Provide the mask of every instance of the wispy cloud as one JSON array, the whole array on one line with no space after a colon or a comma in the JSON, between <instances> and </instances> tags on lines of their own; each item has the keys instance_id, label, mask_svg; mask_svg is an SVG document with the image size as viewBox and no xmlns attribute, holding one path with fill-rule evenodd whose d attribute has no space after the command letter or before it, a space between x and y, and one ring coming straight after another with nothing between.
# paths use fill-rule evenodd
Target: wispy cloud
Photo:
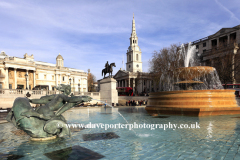
<instances>
[{"instance_id":1,"label":"wispy cloud","mask_svg":"<svg viewBox=\"0 0 240 160\"><path fill-rule=\"evenodd\" d=\"M230 14L232 18L238 21L238 23L240 23L240 19L232 12L226 7L223 5L217 0L214 1L224 10Z\"/></svg>"}]
</instances>

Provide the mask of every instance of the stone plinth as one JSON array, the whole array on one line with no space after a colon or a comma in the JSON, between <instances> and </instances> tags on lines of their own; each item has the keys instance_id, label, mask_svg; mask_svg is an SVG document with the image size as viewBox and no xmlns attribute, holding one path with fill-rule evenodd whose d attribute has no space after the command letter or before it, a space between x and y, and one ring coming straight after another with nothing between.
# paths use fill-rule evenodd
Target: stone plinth
<instances>
[{"instance_id":1,"label":"stone plinth","mask_svg":"<svg viewBox=\"0 0 240 160\"><path fill-rule=\"evenodd\" d=\"M234 90L226 90L220 89L222 90L188 90L176 91L160 92L150 93L148 100L148 104L146 108L149 114L153 115L154 114L163 114L180 115L199 116L222 115L227 115L240 114L240 107L238 107L237 102L235 98Z\"/></svg>"},{"instance_id":2,"label":"stone plinth","mask_svg":"<svg viewBox=\"0 0 240 160\"><path fill-rule=\"evenodd\" d=\"M104 102L107 100L107 103L111 105L112 105L113 102L116 106L116 103L118 103L118 93L116 89L116 80L112 78L105 78L100 81L100 100Z\"/></svg>"}]
</instances>

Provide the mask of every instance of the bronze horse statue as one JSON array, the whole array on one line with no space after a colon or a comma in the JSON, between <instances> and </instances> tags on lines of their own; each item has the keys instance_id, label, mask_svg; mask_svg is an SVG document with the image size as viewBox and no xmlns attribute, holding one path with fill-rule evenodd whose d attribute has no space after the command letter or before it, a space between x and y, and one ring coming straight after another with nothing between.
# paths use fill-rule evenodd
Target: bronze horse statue
<instances>
[{"instance_id":1,"label":"bronze horse statue","mask_svg":"<svg viewBox=\"0 0 240 160\"><path fill-rule=\"evenodd\" d=\"M104 73L104 77L105 79L105 75L108 73L109 73L109 77L112 77L113 66L116 67L115 63L112 63L108 66L109 67L102 70L102 76ZM111 75L110 76L110 74L111 74Z\"/></svg>"}]
</instances>

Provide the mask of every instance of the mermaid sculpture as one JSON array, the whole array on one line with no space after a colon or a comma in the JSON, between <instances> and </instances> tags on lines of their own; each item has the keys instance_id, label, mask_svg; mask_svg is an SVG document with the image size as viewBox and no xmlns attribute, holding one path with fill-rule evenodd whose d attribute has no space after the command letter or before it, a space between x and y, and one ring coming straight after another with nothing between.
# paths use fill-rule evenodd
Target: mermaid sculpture
<instances>
[{"instance_id":1,"label":"mermaid sculpture","mask_svg":"<svg viewBox=\"0 0 240 160\"><path fill-rule=\"evenodd\" d=\"M91 101L92 98L88 96L69 96L71 89L70 85L64 85L62 84L56 88L64 93L60 94L57 94L44 96L39 99L32 99L24 98L20 97L15 99L13 106L7 117L7 121L11 122L19 129L24 131L33 138L44 138L57 136L62 138L65 134L70 136L70 132L68 127L67 127L65 118L61 114L67 110L80 103L84 102ZM35 110L31 107L30 102L34 104L45 104L41 106L36 108Z\"/></svg>"}]
</instances>

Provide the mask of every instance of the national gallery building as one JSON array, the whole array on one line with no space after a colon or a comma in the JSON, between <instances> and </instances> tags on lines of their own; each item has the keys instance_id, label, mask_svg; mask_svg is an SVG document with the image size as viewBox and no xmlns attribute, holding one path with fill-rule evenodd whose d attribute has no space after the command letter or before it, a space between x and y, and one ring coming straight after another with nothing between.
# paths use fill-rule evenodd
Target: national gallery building
<instances>
[{"instance_id":1,"label":"national gallery building","mask_svg":"<svg viewBox=\"0 0 240 160\"><path fill-rule=\"evenodd\" d=\"M63 57L59 54L56 59L56 64L47 63L45 62L35 61L33 55L30 56L26 53L23 58L13 57L8 56L3 50L0 54L0 89L34 89L39 90L43 89L50 90L54 90L54 88L60 84L71 84L72 90L74 92L87 92L88 88L87 83L87 73L82 70L64 67L64 61Z\"/></svg>"}]
</instances>

